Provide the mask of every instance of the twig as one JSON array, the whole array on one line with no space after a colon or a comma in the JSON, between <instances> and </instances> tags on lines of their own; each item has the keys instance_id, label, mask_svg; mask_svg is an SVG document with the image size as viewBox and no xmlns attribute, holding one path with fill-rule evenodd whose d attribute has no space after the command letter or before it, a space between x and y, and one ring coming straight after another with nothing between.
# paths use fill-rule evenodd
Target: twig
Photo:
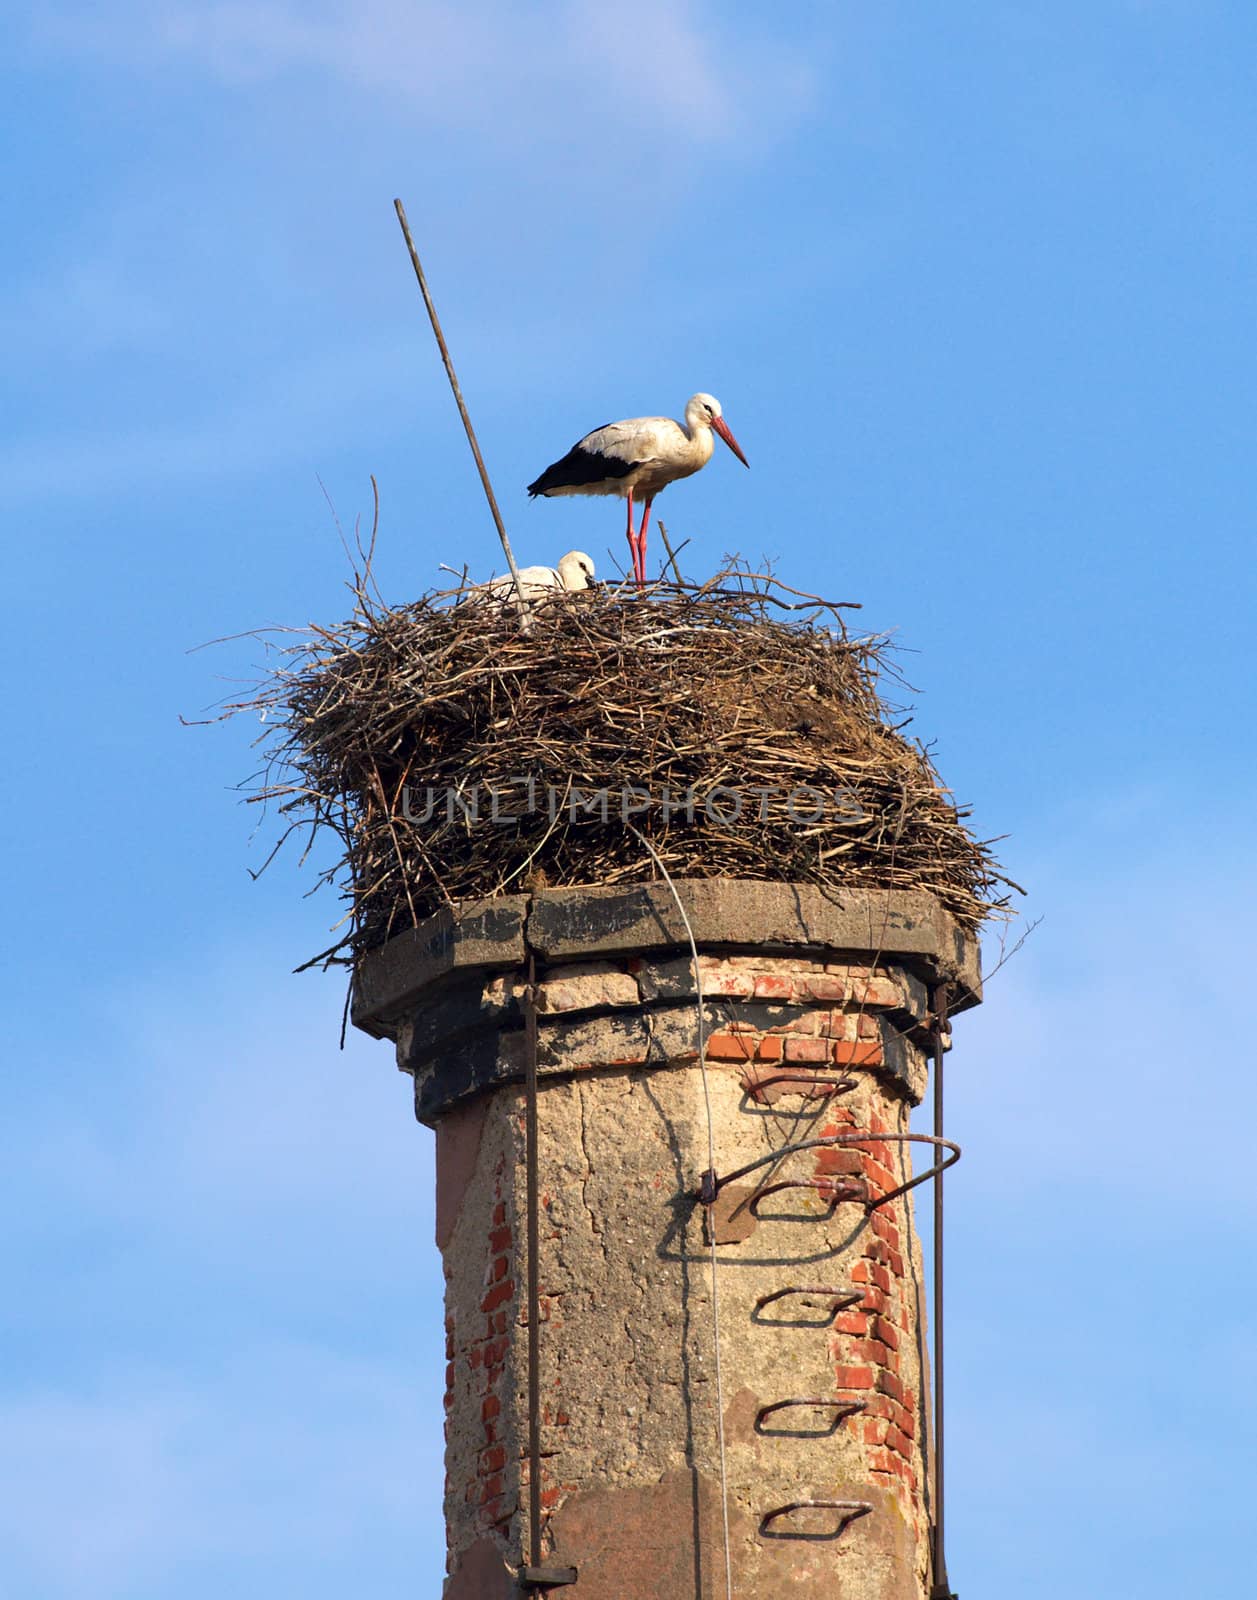
<instances>
[{"instance_id":1,"label":"twig","mask_svg":"<svg viewBox=\"0 0 1257 1600\"><path fill-rule=\"evenodd\" d=\"M456 375L435 307L411 233L402 200L396 198L394 205L444 365L463 423L515 587L522 632L529 633L532 625L531 612L523 591L519 572L471 421Z\"/></svg>"},{"instance_id":2,"label":"twig","mask_svg":"<svg viewBox=\"0 0 1257 1600\"><path fill-rule=\"evenodd\" d=\"M678 585L682 584L684 581L678 565L676 556L669 541L665 525L660 520L657 524L661 538L664 544L675 579Z\"/></svg>"}]
</instances>

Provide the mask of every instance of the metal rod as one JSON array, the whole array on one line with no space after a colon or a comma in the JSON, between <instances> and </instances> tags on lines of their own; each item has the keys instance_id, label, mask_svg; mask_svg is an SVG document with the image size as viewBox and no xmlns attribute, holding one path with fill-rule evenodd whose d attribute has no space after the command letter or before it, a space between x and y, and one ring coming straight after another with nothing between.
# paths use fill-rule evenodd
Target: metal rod
<instances>
[{"instance_id":1,"label":"metal rod","mask_svg":"<svg viewBox=\"0 0 1257 1600\"><path fill-rule=\"evenodd\" d=\"M528 1564L535 1567L541 1563L541 1491L539 1253L538 1138L537 1080L537 1023L535 987L535 958L530 954L524 1002L526 1039L526 1160L528 1367L529 1535Z\"/></svg>"},{"instance_id":2,"label":"metal rod","mask_svg":"<svg viewBox=\"0 0 1257 1600\"><path fill-rule=\"evenodd\" d=\"M526 634L531 631L531 613L523 592L519 572L456 374L401 200L396 198L394 205L454 397L456 401L514 584L522 631Z\"/></svg>"},{"instance_id":3,"label":"metal rod","mask_svg":"<svg viewBox=\"0 0 1257 1600\"><path fill-rule=\"evenodd\" d=\"M819 1086L826 1085L823 1095L818 1094L814 1098L830 1098L837 1094L847 1092L857 1086L857 1079L831 1074L820 1074L804 1070L782 1072L757 1080L748 1085L748 1092L757 1099L762 1091L781 1083L796 1085L799 1092L809 1094Z\"/></svg>"},{"instance_id":4,"label":"metal rod","mask_svg":"<svg viewBox=\"0 0 1257 1600\"><path fill-rule=\"evenodd\" d=\"M802 1499L773 1509L763 1514L760 1524L761 1536L773 1538L792 1538L802 1540L813 1540L839 1537L854 1520L871 1512L873 1508L871 1502L810 1499ZM840 1512L839 1525L833 1534L781 1533L771 1530L771 1524L778 1519L786 1517L798 1511L809 1509L825 1509Z\"/></svg>"},{"instance_id":5,"label":"metal rod","mask_svg":"<svg viewBox=\"0 0 1257 1600\"><path fill-rule=\"evenodd\" d=\"M703 1173L697 1199L709 1207L728 1184L760 1168L777 1163L790 1154L813 1149L875 1143L925 1143L950 1151L948 1159L869 1204L867 1209L872 1210L932 1177L961 1158L961 1149L951 1141L934 1136L921 1134L864 1131L823 1136L786 1145L727 1174L719 1175L712 1168Z\"/></svg>"},{"instance_id":6,"label":"metal rod","mask_svg":"<svg viewBox=\"0 0 1257 1600\"><path fill-rule=\"evenodd\" d=\"M836 1431L838 1423L865 1410L867 1402L835 1399L831 1397L791 1397L761 1406L756 1414L755 1425L757 1431L761 1431L761 1425L769 1416L786 1409L804 1407L835 1410L834 1420L827 1432L831 1433Z\"/></svg>"},{"instance_id":7,"label":"metal rod","mask_svg":"<svg viewBox=\"0 0 1257 1600\"><path fill-rule=\"evenodd\" d=\"M792 1294L833 1297L835 1302L829 1315L836 1316L839 1311L850 1307L864 1298L864 1290L857 1288L847 1288L824 1285L794 1285L761 1294L754 1303L753 1314L769 1305Z\"/></svg>"},{"instance_id":8,"label":"metal rod","mask_svg":"<svg viewBox=\"0 0 1257 1600\"><path fill-rule=\"evenodd\" d=\"M947 1575L945 1554L944 1477L945 1447L944 1408L944 1182L941 1168L937 1173L933 1198L934 1308L934 1424L935 1446L935 1502L933 1522L931 1600L954 1600ZM948 1024L948 984L940 983L935 990L933 1007L934 1023L933 1101L934 1139L943 1143L944 1111L944 1047Z\"/></svg>"},{"instance_id":9,"label":"metal rod","mask_svg":"<svg viewBox=\"0 0 1257 1600\"><path fill-rule=\"evenodd\" d=\"M861 1180L841 1179L824 1177L810 1179L784 1180L760 1187L746 1204L752 1215L760 1217L759 1204L766 1197L791 1189L802 1188L816 1190L827 1203L830 1214L841 1201L864 1201L867 1197L867 1188Z\"/></svg>"}]
</instances>

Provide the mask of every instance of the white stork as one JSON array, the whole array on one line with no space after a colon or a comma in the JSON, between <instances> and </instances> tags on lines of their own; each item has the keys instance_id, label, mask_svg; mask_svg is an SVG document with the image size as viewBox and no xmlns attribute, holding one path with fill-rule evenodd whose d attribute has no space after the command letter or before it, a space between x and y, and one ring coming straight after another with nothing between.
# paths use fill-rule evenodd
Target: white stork
<instances>
[{"instance_id":1,"label":"white stork","mask_svg":"<svg viewBox=\"0 0 1257 1600\"><path fill-rule=\"evenodd\" d=\"M521 588L525 599L539 600L550 597L556 592L575 592L589 588L594 580L594 562L582 551L568 551L553 568L537 565L521 569L519 573ZM514 580L509 574L474 586L464 598L474 603L508 603L513 599L515 588Z\"/></svg>"},{"instance_id":2,"label":"white stork","mask_svg":"<svg viewBox=\"0 0 1257 1600\"><path fill-rule=\"evenodd\" d=\"M711 460L714 430L745 466L750 466L723 418L721 403L708 393L698 393L687 402L684 426L667 417L644 417L612 423L590 432L528 486L528 495L615 494L627 499L627 532L636 583L640 586L646 582L645 557L648 521L653 500L670 482L696 473ZM640 530L634 531L633 505L635 493L645 499Z\"/></svg>"}]
</instances>

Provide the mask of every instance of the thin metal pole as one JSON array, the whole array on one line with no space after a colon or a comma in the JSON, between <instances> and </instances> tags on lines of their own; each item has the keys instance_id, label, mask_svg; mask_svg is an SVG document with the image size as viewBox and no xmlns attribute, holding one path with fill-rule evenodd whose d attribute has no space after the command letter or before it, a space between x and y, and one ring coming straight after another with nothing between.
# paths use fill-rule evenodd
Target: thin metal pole
<instances>
[{"instance_id":1,"label":"thin metal pole","mask_svg":"<svg viewBox=\"0 0 1257 1600\"><path fill-rule=\"evenodd\" d=\"M434 304L409 226L402 200L396 198L394 205L444 365L465 429L514 584L520 613L522 630L526 633L531 629L531 613L523 593L519 572L464 399L456 375Z\"/></svg>"},{"instance_id":2,"label":"thin metal pole","mask_svg":"<svg viewBox=\"0 0 1257 1600\"><path fill-rule=\"evenodd\" d=\"M945 1552L945 1435L944 1408L944 1177L941 1169L936 1177L933 1209L934 1309L933 1319L934 1371L935 1495L932 1549L933 1579L930 1600L954 1600L947 1575ZM933 1117L935 1138L942 1140L944 1125L944 1044L948 1026L948 984L941 983L935 988L934 1007Z\"/></svg>"},{"instance_id":3,"label":"thin metal pole","mask_svg":"<svg viewBox=\"0 0 1257 1600\"><path fill-rule=\"evenodd\" d=\"M526 1058L526 1168L527 1258L529 1456L530 1472L529 1503L529 1541L528 1564L538 1566L541 1561L540 1322L539 1311L539 1225L537 1063L537 1024L535 982L535 959L530 955L525 996Z\"/></svg>"}]
</instances>

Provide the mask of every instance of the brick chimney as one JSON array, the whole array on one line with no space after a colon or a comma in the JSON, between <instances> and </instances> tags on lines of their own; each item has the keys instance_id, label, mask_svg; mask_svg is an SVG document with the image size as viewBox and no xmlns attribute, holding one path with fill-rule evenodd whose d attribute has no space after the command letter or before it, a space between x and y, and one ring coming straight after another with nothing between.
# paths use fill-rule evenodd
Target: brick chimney
<instances>
[{"instance_id":1,"label":"brick chimney","mask_svg":"<svg viewBox=\"0 0 1257 1600\"><path fill-rule=\"evenodd\" d=\"M698 1058L694 971L687 931L667 885L550 890L477 902L402 934L360 963L352 1015L359 1028L395 1041L399 1066L414 1077L416 1115L436 1132L437 1234L446 1276L446 1600L499 1600L533 1591L590 1600L717 1600L725 1595L724 1498L733 1584L738 1600L774 1600L797 1591L869 1600L921 1600L930 1593L931 1474L922 1262L913 1219L908 1115L926 1090L933 986L946 983L953 1014L980 999L976 946L926 893L857 891L835 900L806 885L692 879L676 885L697 943L705 1002L707 1094ZM525 1067L533 1035L538 1078L541 1550L530 1551ZM718 1193L697 1194L710 1163L708 1102ZM535 1029L524 1001L530 960L535 970ZM713 1238L719 1311L719 1392L712 1277ZM918 1174L934 1162L933 1146L916 1145Z\"/></svg>"}]
</instances>

